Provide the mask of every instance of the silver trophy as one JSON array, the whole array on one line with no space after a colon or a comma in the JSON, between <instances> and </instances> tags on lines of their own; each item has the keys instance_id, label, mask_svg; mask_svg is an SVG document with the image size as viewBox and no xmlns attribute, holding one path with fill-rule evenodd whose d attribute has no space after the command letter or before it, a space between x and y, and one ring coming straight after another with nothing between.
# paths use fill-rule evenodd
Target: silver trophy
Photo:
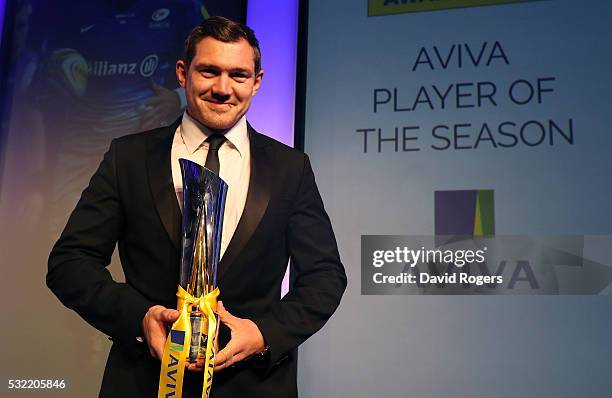
<instances>
[{"instance_id":1,"label":"silver trophy","mask_svg":"<svg viewBox=\"0 0 612 398\"><path fill-rule=\"evenodd\" d=\"M216 280L218 263L220 258L221 239L224 210L228 186L220 177L208 169L186 159L179 159L181 169L183 185L182 243L180 261L180 285L186 292L195 297L200 297L212 292L217 286ZM193 363L200 357L204 357L207 340L207 318L202 316L201 309L196 305L190 309L190 320L192 328L191 342L188 361Z\"/></svg>"}]
</instances>

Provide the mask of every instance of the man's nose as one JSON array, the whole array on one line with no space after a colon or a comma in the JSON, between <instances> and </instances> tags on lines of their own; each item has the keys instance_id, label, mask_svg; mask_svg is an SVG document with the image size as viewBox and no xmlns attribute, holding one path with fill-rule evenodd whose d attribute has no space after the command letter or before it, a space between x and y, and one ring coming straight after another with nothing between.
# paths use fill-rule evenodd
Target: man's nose
<instances>
[{"instance_id":1,"label":"man's nose","mask_svg":"<svg viewBox=\"0 0 612 398\"><path fill-rule=\"evenodd\" d=\"M229 97L231 94L231 82L229 76L223 73L217 77L217 78L212 88L212 92L215 97Z\"/></svg>"}]
</instances>

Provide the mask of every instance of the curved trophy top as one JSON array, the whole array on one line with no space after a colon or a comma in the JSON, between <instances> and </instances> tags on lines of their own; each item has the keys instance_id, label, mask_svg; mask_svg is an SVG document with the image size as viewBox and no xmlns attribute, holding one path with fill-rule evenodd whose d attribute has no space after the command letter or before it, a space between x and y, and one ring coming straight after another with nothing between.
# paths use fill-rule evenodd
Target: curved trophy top
<instances>
[{"instance_id":1,"label":"curved trophy top","mask_svg":"<svg viewBox=\"0 0 612 398\"><path fill-rule=\"evenodd\" d=\"M221 239L224 209L228 186L226 182L210 170L194 162L184 159L179 159L181 170L183 186L183 199L180 268L180 285L188 292L197 297L215 289L217 269L220 256Z\"/></svg>"}]
</instances>

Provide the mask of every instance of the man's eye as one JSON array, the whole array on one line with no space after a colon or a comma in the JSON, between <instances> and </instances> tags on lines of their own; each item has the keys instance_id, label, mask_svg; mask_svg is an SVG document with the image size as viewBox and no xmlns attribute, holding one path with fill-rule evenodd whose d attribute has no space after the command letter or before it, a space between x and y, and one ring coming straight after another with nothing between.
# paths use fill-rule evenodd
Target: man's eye
<instances>
[{"instance_id":1,"label":"man's eye","mask_svg":"<svg viewBox=\"0 0 612 398\"><path fill-rule=\"evenodd\" d=\"M235 73L230 76L233 78L233 79L239 82L243 82L247 80L248 79L248 75L243 73Z\"/></svg>"},{"instance_id":2,"label":"man's eye","mask_svg":"<svg viewBox=\"0 0 612 398\"><path fill-rule=\"evenodd\" d=\"M216 77L217 73L215 70L209 69L204 69L199 72L205 77L208 78Z\"/></svg>"}]
</instances>

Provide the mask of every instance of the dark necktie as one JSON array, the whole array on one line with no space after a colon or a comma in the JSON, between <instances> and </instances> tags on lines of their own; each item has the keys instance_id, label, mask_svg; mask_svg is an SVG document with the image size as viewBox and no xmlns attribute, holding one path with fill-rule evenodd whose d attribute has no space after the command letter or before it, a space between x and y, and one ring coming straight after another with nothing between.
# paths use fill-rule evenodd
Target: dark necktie
<instances>
[{"instance_id":1,"label":"dark necktie","mask_svg":"<svg viewBox=\"0 0 612 398\"><path fill-rule=\"evenodd\" d=\"M209 143L208 151L205 163L205 167L209 169L217 175L219 175L220 165L219 160L218 149L222 146L226 139L224 135L220 134L214 134L209 137L205 140Z\"/></svg>"}]
</instances>

